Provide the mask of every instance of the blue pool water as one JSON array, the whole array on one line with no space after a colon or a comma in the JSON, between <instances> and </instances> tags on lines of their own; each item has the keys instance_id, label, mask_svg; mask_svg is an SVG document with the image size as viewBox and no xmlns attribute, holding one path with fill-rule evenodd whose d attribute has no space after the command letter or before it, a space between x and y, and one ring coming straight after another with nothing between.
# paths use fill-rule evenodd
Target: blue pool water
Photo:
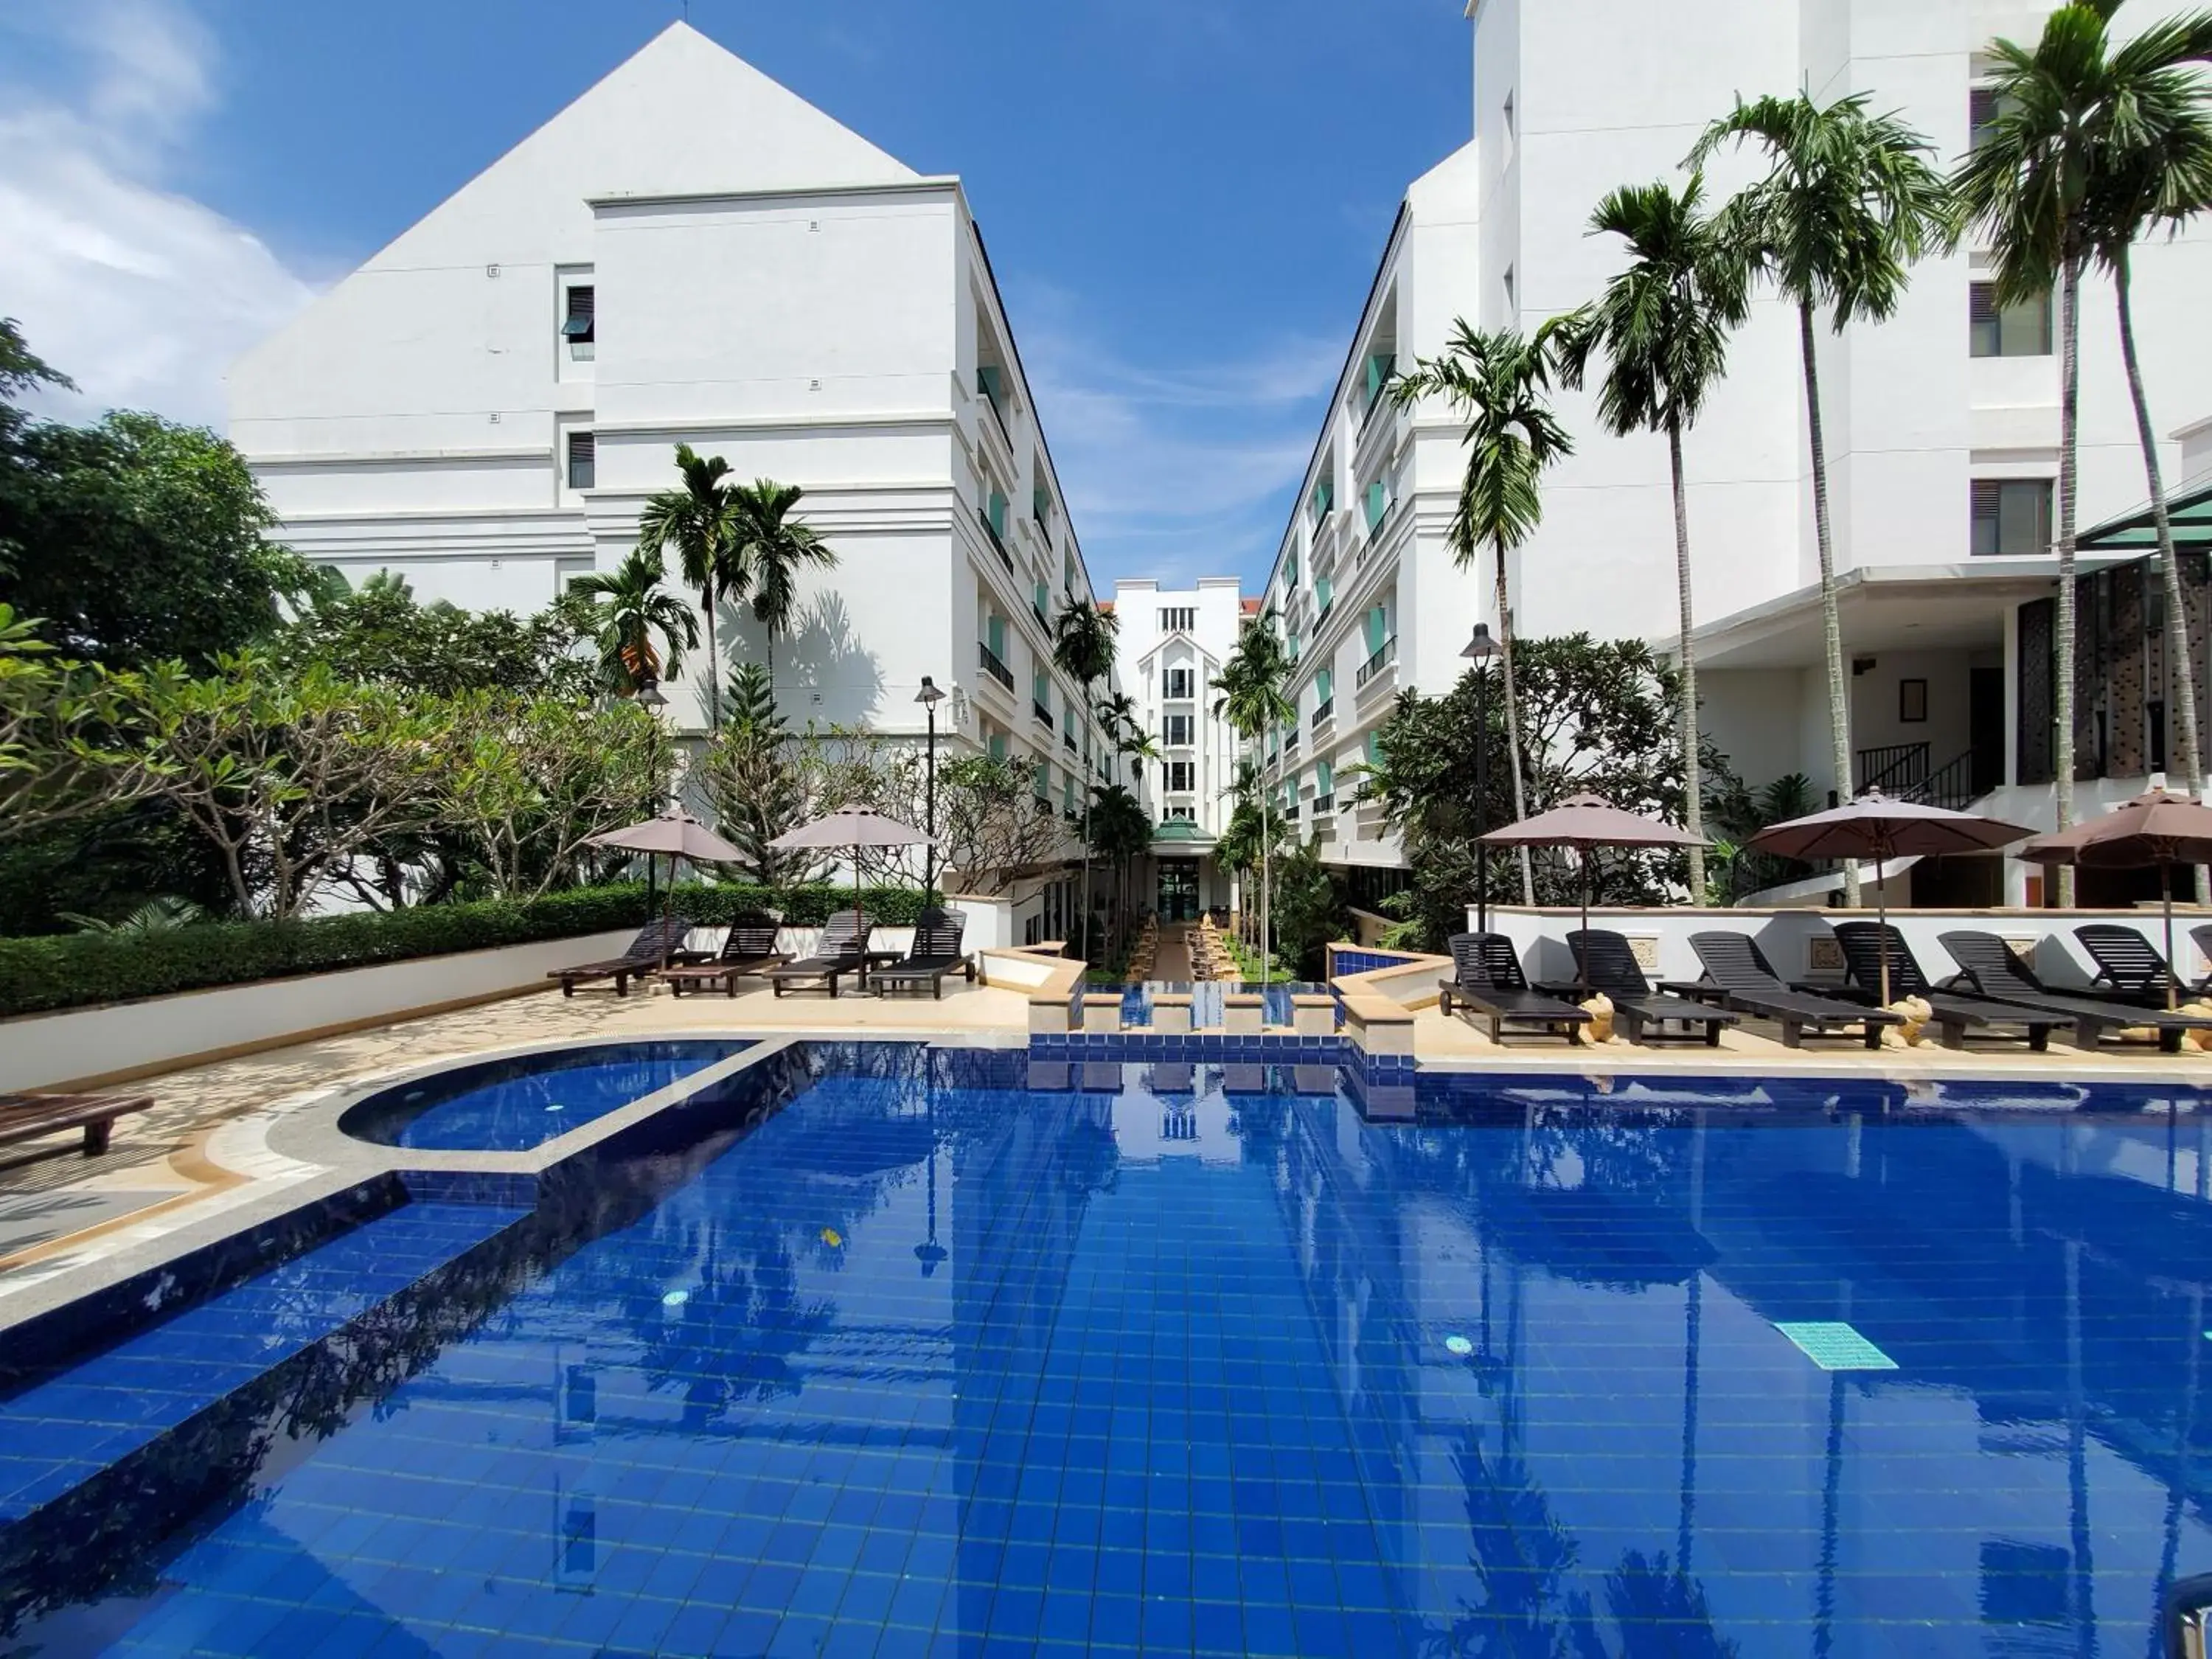
<instances>
[{"instance_id":1,"label":"blue pool water","mask_svg":"<svg viewBox=\"0 0 2212 1659\"><path fill-rule=\"evenodd\" d=\"M613 1219L583 1223L454 1290L474 1316L410 1350L401 1328L356 1340L319 1392L288 1382L226 1479L194 1488L166 1543L137 1526L106 1582L43 1514L0 1533L0 1613L32 1651L143 1655L1290 1654L1583 1656L2146 1655L2156 1596L2174 1577L2212 1569L2211 1116L2194 1095L1863 1085L1421 1079L1416 1122L1366 1123L1325 1072L1177 1066L1056 1067L958 1056L819 1052L779 1112ZM188 1470L155 1463L117 1503L155 1504Z\"/></svg>"},{"instance_id":2,"label":"blue pool water","mask_svg":"<svg viewBox=\"0 0 2212 1659\"><path fill-rule=\"evenodd\" d=\"M742 1041L672 1040L599 1045L537 1053L462 1067L385 1090L350 1108L341 1122L349 1133L386 1144L425 1150L523 1151L531 1149L748 1048Z\"/></svg>"}]
</instances>

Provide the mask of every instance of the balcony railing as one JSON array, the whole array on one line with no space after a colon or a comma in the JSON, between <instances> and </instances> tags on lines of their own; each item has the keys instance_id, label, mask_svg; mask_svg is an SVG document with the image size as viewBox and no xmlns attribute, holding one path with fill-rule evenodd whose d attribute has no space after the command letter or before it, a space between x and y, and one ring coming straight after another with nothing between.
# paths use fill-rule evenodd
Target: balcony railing
<instances>
[{"instance_id":1,"label":"balcony railing","mask_svg":"<svg viewBox=\"0 0 2212 1659\"><path fill-rule=\"evenodd\" d=\"M1893 797L1924 781L1929 772L1930 745L1923 741L1858 750L1854 756L1856 791L1877 788Z\"/></svg>"},{"instance_id":2,"label":"balcony railing","mask_svg":"<svg viewBox=\"0 0 2212 1659\"><path fill-rule=\"evenodd\" d=\"M1051 622L1044 606L1037 603L1033 598L1031 603L1031 609L1040 623L1049 634L1051 628Z\"/></svg>"},{"instance_id":3,"label":"balcony railing","mask_svg":"<svg viewBox=\"0 0 2212 1659\"><path fill-rule=\"evenodd\" d=\"M1398 641L1394 635L1385 641L1361 665L1356 678L1356 689L1362 688L1395 662Z\"/></svg>"},{"instance_id":4,"label":"balcony railing","mask_svg":"<svg viewBox=\"0 0 2212 1659\"><path fill-rule=\"evenodd\" d=\"M1080 815L1073 806L1064 805L1061 810L1063 819L1070 824L1077 824L1080 823Z\"/></svg>"},{"instance_id":5,"label":"balcony railing","mask_svg":"<svg viewBox=\"0 0 2212 1659\"><path fill-rule=\"evenodd\" d=\"M1334 793L1316 796L1312 805L1313 813L1316 818L1334 814L1336 804Z\"/></svg>"},{"instance_id":6,"label":"balcony railing","mask_svg":"<svg viewBox=\"0 0 2212 1659\"><path fill-rule=\"evenodd\" d=\"M1072 729L1061 731L1061 742L1064 748L1070 754L1078 753L1078 745Z\"/></svg>"},{"instance_id":7,"label":"balcony railing","mask_svg":"<svg viewBox=\"0 0 2212 1659\"><path fill-rule=\"evenodd\" d=\"M1014 678L1011 671L986 642L979 642L980 664L983 671L998 682L1010 693L1014 688Z\"/></svg>"},{"instance_id":8,"label":"balcony railing","mask_svg":"<svg viewBox=\"0 0 2212 1659\"><path fill-rule=\"evenodd\" d=\"M1011 554L999 532L992 523L988 512L980 507L977 510L977 518L989 541L1010 574L1013 572L1015 566Z\"/></svg>"},{"instance_id":9,"label":"balcony railing","mask_svg":"<svg viewBox=\"0 0 2212 1659\"><path fill-rule=\"evenodd\" d=\"M1282 752L1285 758L1295 757L1298 752L1302 738L1298 732L1294 729L1285 734L1282 748Z\"/></svg>"},{"instance_id":10,"label":"balcony railing","mask_svg":"<svg viewBox=\"0 0 2212 1659\"><path fill-rule=\"evenodd\" d=\"M1334 720L1334 696L1318 704L1313 713L1311 724L1316 732Z\"/></svg>"},{"instance_id":11,"label":"balcony railing","mask_svg":"<svg viewBox=\"0 0 2212 1659\"><path fill-rule=\"evenodd\" d=\"M1051 710L1044 703L1032 699L1032 720L1049 730L1054 727L1054 722Z\"/></svg>"}]
</instances>

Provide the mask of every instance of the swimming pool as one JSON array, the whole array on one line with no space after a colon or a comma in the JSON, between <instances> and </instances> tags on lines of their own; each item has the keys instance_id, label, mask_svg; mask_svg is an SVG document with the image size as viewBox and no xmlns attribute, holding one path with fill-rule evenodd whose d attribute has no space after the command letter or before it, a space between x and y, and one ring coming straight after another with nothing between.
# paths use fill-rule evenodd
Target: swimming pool
<instances>
[{"instance_id":1,"label":"swimming pool","mask_svg":"<svg viewBox=\"0 0 2212 1659\"><path fill-rule=\"evenodd\" d=\"M361 1139L419 1150L528 1151L751 1046L743 1040L685 1040L601 1044L542 1051L458 1067L380 1091L349 1108L340 1120L342 1129Z\"/></svg>"},{"instance_id":2,"label":"swimming pool","mask_svg":"<svg viewBox=\"0 0 2212 1659\"><path fill-rule=\"evenodd\" d=\"M642 1160L634 1205L497 1232L410 1310L357 1334L231 1427L212 1480L204 1442L143 1464L93 1510L0 1528L0 1607L49 1652L150 1655L1139 1652L1578 1655L2142 1653L2162 1583L2212 1565L2205 1281L2212 1273L2212 1117L2188 1091L1510 1078L1421 1079L1416 1122L1370 1125L1305 1067L1058 1066L899 1046L773 1056L780 1112L653 1187ZM96 1512L117 1564L101 1583L83 1530ZM68 1376L0 1404L8 1418Z\"/></svg>"}]
</instances>

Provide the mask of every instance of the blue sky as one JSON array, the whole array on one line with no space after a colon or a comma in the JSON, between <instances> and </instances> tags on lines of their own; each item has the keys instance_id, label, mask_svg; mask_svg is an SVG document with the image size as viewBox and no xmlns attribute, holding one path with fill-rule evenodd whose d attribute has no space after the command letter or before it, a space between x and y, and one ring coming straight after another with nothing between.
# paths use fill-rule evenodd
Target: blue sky
<instances>
[{"instance_id":1,"label":"blue sky","mask_svg":"<svg viewBox=\"0 0 2212 1659\"><path fill-rule=\"evenodd\" d=\"M690 0L692 23L913 167L963 174L990 247L1096 580L1231 572L1261 580L1404 185L1465 139L1470 30L1455 0ZM0 305L84 391L66 411L121 402L219 423L227 360L496 157L685 9L667 0L6 0L0 23Z\"/></svg>"}]
</instances>

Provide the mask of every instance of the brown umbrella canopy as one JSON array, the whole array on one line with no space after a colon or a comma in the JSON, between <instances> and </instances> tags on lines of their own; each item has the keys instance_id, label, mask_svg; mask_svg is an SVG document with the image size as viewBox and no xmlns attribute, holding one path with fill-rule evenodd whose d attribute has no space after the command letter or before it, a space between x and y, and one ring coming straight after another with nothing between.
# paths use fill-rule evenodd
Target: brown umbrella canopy
<instances>
[{"instance_id":1,"label":"brown umbrella canopy","mask_svg":"<svg viewBox=\"0 0 2212 1659\"><path fill-rule=\"evenodd\" d=\"M2017 851L2022 860L2042 864L2118 869L2157 867L2160 872L2168 1008L2175 1006L2171 873L2173 865L2192 866L2212 862L2212 810L2172 792L2154 789L2113 811L2059 832L2035 837Z\"/></svg>"},{"instance_id":2,"label":"brown umbrella canopy","mask_svg":"<svg viewBox=\"0 0 2212 1659\"><path fill-rule=\"evenodd\" d=\"M851 849L853 859L856 916L861 916L860 853L862 848L934 845L933 839L920 829L859 807L846 807L773 839L769 845L779 850Z\"/></svg>"},{"instance_id":3,"label":"brown umbrella canopy","mask_svg":"<svg viewBox=\"0 0 2212 1659\"><path fill-rule=\"evenodd\" d=\"M646 853L649 859L665 854L672 859L664 918L672 915L675 860L679 858L713 862L735 861L742 856L737 849L676 805L654 818L586 838L590 844Z\"/></svg>"},{"instance_id":4,"label":"brown umbrella canopy","mask_svg":"<svg viewBox=\"0 0 2212 1659\"><path fill-rule=\"evenodd\" d=\"M1580 888L1583 932L1588 933L1590 881L1588 855L1599 848L1669 848L1703 845L1701 839L1674 825L1617 808L1594 794L1572 795L1553 809L1503 827L1478 838L1483 844L1571 847L1584 854ZM1578 959L1584 992L1589 990L1586 958Z\"/></svg>"}]
</instances>

